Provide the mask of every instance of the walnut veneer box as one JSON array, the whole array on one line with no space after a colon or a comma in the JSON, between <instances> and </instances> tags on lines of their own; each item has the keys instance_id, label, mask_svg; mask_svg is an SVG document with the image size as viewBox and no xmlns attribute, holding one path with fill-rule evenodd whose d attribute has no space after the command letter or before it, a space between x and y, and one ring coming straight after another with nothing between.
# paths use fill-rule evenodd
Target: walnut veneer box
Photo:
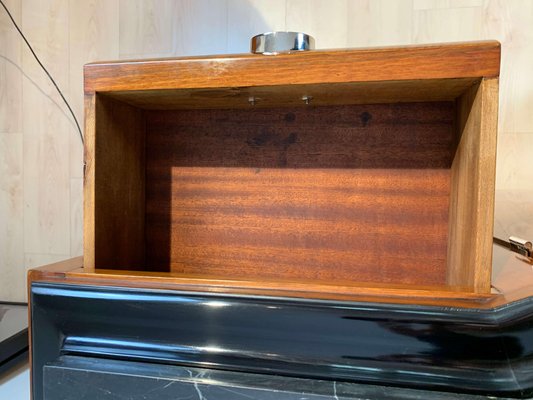
<instances>
[{"instance_id":1,"label":"walnut veneer box","mask_svg":"<svg viewBox=\"0 0 533 400\"><path fill-rule=\"evenodd\" d=\"M84 256L29 271L31 377L34 400L96 398L110 392L128 399L144 393L149 399L203 397L201 390L225 399L249 387L246 397L285 399L329 392L329 398L380 398L394 386L528 398L533 394L533 274L530 266L508 250L494 246L495 265L491 272L500 46L497 42L305 52L276 55L239 55L98 63L85 66L85 107ZM362 382L388 386L369 396L347 384Z\"/></svg>"},{"instance_id":2,"label":"walnut veneer box","mask_svg":"<svg viewBox=\"0 0 533 400\"><path fill-rule=\"evenodd\" d=\"M306 52L273 56L239 55L96 63L85 66L86 128L84 202L84 266L74 276L78 281L90 278L134 283L143 277L156 286L195 290L331 298L390 292L411 296L483 296L490 293L500 44L491 42Z\"/></svg>"}]
</instances>

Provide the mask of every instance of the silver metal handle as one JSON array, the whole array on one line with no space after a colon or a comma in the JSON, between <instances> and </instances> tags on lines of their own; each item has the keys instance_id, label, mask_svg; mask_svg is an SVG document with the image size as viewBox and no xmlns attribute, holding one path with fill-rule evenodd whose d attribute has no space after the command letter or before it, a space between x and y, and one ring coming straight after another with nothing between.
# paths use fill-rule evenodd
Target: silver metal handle
<instances>
[{"instance_id":1,"label":"silver metal handle","mask_svg":"<svg viewBox=\"0 0 533 400\"><path fill-rule=\"evenodd\" d=\"M251 52L254 53L268 55L273 55L281 53L287 53L301 51L313 50L315 47L315 42L314 38L307 34L300 32L281 32L279 31L260 34L255 36L251 40Z\"/></svg>"}]
</instances>

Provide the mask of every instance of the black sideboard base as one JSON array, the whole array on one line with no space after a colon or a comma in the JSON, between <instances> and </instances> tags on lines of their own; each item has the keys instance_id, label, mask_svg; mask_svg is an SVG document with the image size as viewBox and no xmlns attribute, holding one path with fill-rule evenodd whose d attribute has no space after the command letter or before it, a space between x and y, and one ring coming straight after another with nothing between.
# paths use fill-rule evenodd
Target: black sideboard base
<instances>
[{"instance_id":1,"label":"black sideboard base","mask_svg":"<svg viewBox=\"0 0 533 400\"><path fill-rule=\"evenodd\" d=\"M18 303L14 303L0 302L0 375L4 374L19 365L28 361L29 352L28 329L28 312L27 305Z\"/></svg>"},{"instance_id":2,"label":"black sideboard base","mask_svg":"<svg viewBox=\"0 0 533 400\"><path fill-rule=\"evenodd\" d=\"M44 400L44 390L56 390L50 374L69 374L74 381L81 378L81 369L72 367L74 361L99 359L87 373L95 379L108 379L97 370L111 364L109 360L120 360L121 368L151 365L154 370L180 367L200 368L213 374L256 374L253 379L272 383L275 375L296 383L295 378L309 379L305 385L326 381L331 391L333 381L342 386L350 382L414 388L433 391L449 391L448 398L454 398L452 392L507 397L531 397L533 388L533 298L490 310L380 304L236 296L156 290L35 283L31 287L31 309L33 332L33 384L34 400ZM77 400L85 398L71 385L66 393L79 393ZM331 396L331 392L323 392L322 396Z\"/></svg>"}]
</instances>

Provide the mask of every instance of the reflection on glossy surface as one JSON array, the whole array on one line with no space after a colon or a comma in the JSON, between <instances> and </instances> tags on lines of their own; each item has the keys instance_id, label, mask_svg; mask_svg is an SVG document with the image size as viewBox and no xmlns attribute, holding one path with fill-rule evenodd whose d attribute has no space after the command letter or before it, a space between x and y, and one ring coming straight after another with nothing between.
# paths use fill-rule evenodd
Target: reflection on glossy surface
<instances>
[{"instance_id":1,"label":"reflection on glossy surface","mask_svg":"<svg viewBox=\"0 0 533 400\"><path fill-rule=\"evenodd\" d=\"M2 304L0 302L0 342L1 342L28 328L28 315L27 306L22 305Z\"/></svg>"},{"instance_id":2,"label":"reflection on glossy surface","mask_svg":"<svg viewBox=\"0 0 533 400\"><path fill-rule=\"evenodd\" d=\"M16 366L28 360L28 311L27 306L23 305L4 303L0 303L0 375L7 373Z\"/></svg>"},{"instance_id":3,"label":"reflection on glossy surface","mask_svg":"<svg viewBox=\"0 0 533 400\"><path fill-rule=\"evenodd\" d=\"M370 382L429 388L521 396L529 395L533 386L533 301L529 299L493 310L443 308L439 307L321 301L180 293L171 291L72 286L57 284L34 284L32 288L36 374L40 374L38 366L54 360L61 354L120 358L127 360L149 361L312 378Z\"/></svg>"}]
</instances>

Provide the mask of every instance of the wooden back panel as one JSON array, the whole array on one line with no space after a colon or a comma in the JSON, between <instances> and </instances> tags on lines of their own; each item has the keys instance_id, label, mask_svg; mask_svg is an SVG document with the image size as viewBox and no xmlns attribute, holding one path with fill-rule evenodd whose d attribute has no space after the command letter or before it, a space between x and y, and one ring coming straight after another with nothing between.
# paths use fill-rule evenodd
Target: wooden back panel
<instances>
[{"instance_id":1,"label":"wooden back panel","mask_svg":"<svg viewBox=\"0 0 533 400\"><path fill-rule=\"evenodd\" d=\"M263 109L146 111L146 177L145 256L148 269L233 278L312 280L335 282L389 282L399 284L445 284L451 164L454 152L454 104L450 102L415 103Z\"/></svg>"}]
</instances>

